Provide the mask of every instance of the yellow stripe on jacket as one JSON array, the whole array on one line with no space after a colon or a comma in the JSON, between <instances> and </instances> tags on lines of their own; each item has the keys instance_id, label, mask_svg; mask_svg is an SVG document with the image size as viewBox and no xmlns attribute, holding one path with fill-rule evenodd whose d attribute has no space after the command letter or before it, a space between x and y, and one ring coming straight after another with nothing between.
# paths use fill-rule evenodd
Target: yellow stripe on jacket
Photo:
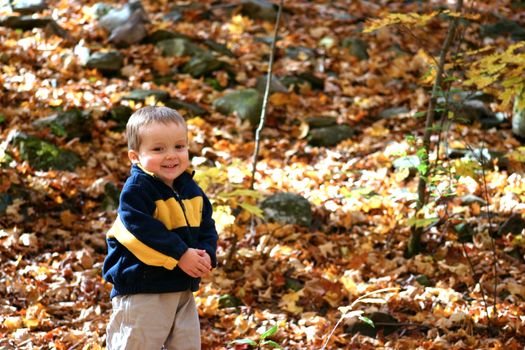
<instances>
[{"instance_id":1,"label":"yellow stripe on jacket","mask_svg":"<svg viewBox=\"0 0 525 350\"><path fill-rule=\"evenodd\" d=\"M118 215L113 225L107 234L108 239L113 237L116 239L130 251L140 260L144 263L151 266L161 266L169 270L171 270L175 268L178 262L177 260L154 249L146 245L140 241L126 229Z\"/></svg>"},{"instance_id":2,"label":"yellow stripe on jacket","mask_svg":"<svg viewBox=\"0 0 525 350\"><path fill-rule=\"evenodd\" d=\"M187 218L190 227L199 227L201 223L203 204L203 198L200 196L190 199L186 199L182 200L186 212L183 212L182 207L176 199L170 198L167 200L157 200L155 203L157 208L154 213L154 217L162 222L168 230L176 229L177 228L187 226L186 219ZM187 215L185 219L184 213Z\"/></svg>"}]
</instances>

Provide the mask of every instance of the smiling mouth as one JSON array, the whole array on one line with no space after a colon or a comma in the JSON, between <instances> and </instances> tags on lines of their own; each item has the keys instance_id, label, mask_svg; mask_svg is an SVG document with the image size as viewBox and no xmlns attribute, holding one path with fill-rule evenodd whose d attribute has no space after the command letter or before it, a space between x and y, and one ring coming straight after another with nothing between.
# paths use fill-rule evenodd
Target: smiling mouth
<instances>
[{"instance_id":1,"label":"smiling mouth","mask_svg":"<svg viewBox=\"0 0 525 350\"><path fill-rule=\"evenodd\" d=\"M176 165L165 165L162 167L167 168L174 168L178 166Z\"/></svg>"}]
</instances>

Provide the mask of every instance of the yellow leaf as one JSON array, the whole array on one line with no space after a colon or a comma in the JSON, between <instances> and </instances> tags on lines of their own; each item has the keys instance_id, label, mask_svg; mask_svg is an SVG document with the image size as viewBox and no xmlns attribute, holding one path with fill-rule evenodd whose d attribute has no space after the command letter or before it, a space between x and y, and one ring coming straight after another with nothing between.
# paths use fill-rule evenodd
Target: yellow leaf
<instances>
[{"instance_id":1,"label":"yellow leaf","mask_svg":"<svg viewBox=\"0 0 525 350\"><path fill-rule=\"evenodd\" d=\"M22 328L23 324L23 321L21 317L17 316L13 316L9 317L6 317L3 323L3 326L9 330L15 330L19 328Z\"/></svg>"},{"instance_id":2,"label":"yellow leaf","mask_svg":"<svg viewBox=\"0 0 525 350\"><path fill-rule=\"evenodd\" d=\"M461 176L470 177L475 180L479 178L479 174L476 172L481 169L479 163L475 161L471 160L465 160L467 161L460 160L456 160L454 165L456 172L457 175Z\"/></svg>"},{"instance_id":3,"label":"yellow leaf","mask_svg":"<svg viewBox=\"0 0 525 350\"><path fill-rule=\"evenodd\" d=\"M293 292L283 295L283 296L279 304L280 307L287 311L295 314L299 314L303 312L303 308L296 305L296 303L300 298L303 294L302 290L297 292Z\"/></svg>"}]
</instances>

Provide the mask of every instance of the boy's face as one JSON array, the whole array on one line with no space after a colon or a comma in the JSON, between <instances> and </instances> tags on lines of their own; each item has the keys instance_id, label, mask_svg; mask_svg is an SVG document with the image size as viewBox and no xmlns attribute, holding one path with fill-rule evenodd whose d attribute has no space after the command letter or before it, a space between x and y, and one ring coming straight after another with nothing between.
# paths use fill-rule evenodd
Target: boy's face
<instances>
[{"instance_id":1,"label":"boy's face","mask_svg":"<svg viewBox=\"0 0 525 350\"><path fill-rule=\"evenodd\" d=\"M148 171L153 173L165 183L171 187L174 179L184 172L189 166L189 160L187 134L185 126L174 123L162 124L164 123L151 123L143 128L140 134L141 140L140 146L138 151L130 150L128 152L129 159L134 163L138 163Z\"/></svg>"}]
</instances>

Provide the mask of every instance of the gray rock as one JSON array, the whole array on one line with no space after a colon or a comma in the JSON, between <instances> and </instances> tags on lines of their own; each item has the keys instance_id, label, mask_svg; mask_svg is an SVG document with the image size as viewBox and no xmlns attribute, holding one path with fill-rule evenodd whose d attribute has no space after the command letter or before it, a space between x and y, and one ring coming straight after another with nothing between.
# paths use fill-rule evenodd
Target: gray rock
<instances>
[{"instance_id":1,"label":"gray rock","mask_svg":"<svg viewBox=\"0 0 525 350\"><path fill-rule=\"evenodd\" d=\"M127 95L126 95L121 99L126 100L131 100L139 102L144 102L149 96L154 96L156 101L161 101L165 102L170 98L169 93L163 90L157 90L153 89L151 90L141 89L137 89L132 91Z\"/></svg>"},{"instance_id":2,"label":"gray rock","mask_svg":"<svg viewBox=\"0 0 525 350\"><path fill-rule=\"evenodd\" d=\"M213 72L220 69L224 66L224 63L214 57L211 53L207 52L202 52L204 53L197 54L192 57L190 61L185 64L182 69L182 72L189 74L194 77L200 77Z\"/></svg>"},{"instance_id":3,"label":"gray rock","mask_svg":"<svg viewBox=\"0 0 525 350\"><path fill-rule=\"evenodd\" d=\"M277 92L286 93L288 92L288 90L277 77L273 76L272 76L270 84L270 94ZM262 94L264 94L266 88L267 80L268 80L267 75L265 75L257 78L256 85L256 89Z\"/></svg>"},{"instance_id":4,"label":"gray rock","mask_svg":"<svg viewBox=\"0 0 525 350\"><path fill-rule=\"evenodd\" d=\"M311 129L307 137L308 143L313 146L328 147L333 146L346 139L348 139L355 135L355 131L350 126L342 124L343 125L336 125L318 128Z\"/></svg>"},{"instance_id":5,"label":"gray rock","mask_svg":"<svg viewBox=\"0 0 525 350\"><path fill-rule=\"evenodd\" d=\"M366 42L361 39L357 38L345 38L342 42L342 47L348 49L350 54L360 60L367 60L369 57L368 52L367 54L368 45Z\"/></svg>"},{"instance_id":6,"label":"gray rock","mask_svg":"<svg viewBox=\"0 0 525 350\"><path fill-rule=\"evenodd\" d=\"M391 108L385 109L380 112L379 113L378 117L382 119L387 119L395 117L401 114L405 114L410 112L409 111L406 107L395 107Z\"/></svg>"},{"instance_id":7,"label":"gray rock","mask_svg":"<svg viewBox=\"0 0 525 350\"><path fill-rule=\"evenodd\" d=\"M129 3L128 3L118 9L112 9L105 15L101 17L99 21L99 25L103 28L111 32L117 28L128 23L132 16L136 11L141 12L146 22L146 16L143 8L140 1L134 1Z\"/></svg>"},{"instance_id":8,"label":"gray rock","mask_svg":"<svg viewBox=\"0 0 525 350\"><path fill-rule=\"evenodd\" d=\"M480 32L481 36L486 37L510 36L514 40L519 40L517 41L525 40L525 28L518 23L514 21L499 15L499 21L493 24L484 24L480 26Z\"/></svg>"},{"instance_id":9,"label":"gray rock","mask_svg":"<svg viewBox=\"0 0 525 350\"><path fill-rule=\"evenodd\" d=\"M27 161L34 168L38 170L48 170L52 169L74 171L76 167L82 164L81 158L73 152L62 149L53 144L33 136L29 136L23 133L19 132L12 136L11 141L18 148L21 158Z\"/></svg>"},{"instance_id":10,"label":"gray rock","mask_svg":"<svg viewBox=\"0 0 525 350\"><path fill-rule=\"evenodd\" d=\"M468 242L472 242L475 233L474 229L470 224L466 223L461 223L454 226L454 230L456 233L458 237L458 241L464 243Z\"/></svg>"},{"instance_id":11,"label":"gray rock","mask_svg":"<svg viewBox=\"0 0 525 350\"><path fill-rule=\"evenodd\" d=\"M523 99L519 96L516 96L514 102L512 118L512 130L513 134L525 140L525 108L520 108L520 103Z\"/></svg>"},{"instance_id":12,"label":"gray rock","mask_svg":"<svg viewBox=\"0 0 525 350\"><path fill-rule=\"evenodd\" d=\"M241 12L242 14L254 19L262 19L268 21L275 21L277 14L277 9L275 5L267 1L261 0L241 0Z\"/></svg>"},{"instance_id":13,"label":"gray rock","mask_svg":"<svg viewBox=\"0 0 525 350\"><path fill-rule=\"evenodd\" d=\"M502 223L498 231L498 236L501 236L510 233L514 235L518 235L522 233L522 232L525 228L525 221L520 214L515 213L517 214L513 214L503 223Z\"/></svg>"},{"instance_id":14,"label":"gray rock","mask_svg":"<svg viewBox=\"0 0 525 350\"><path fill-rule=\"evenodd\" d=\"M286 48L285 52L286 56L287 56L293 59L300 59L302 58L311 59L315 58L315 51L311 48L306 47L302 46L291 46Z\"/></svg>"},{"instance_id":15,"label":"gray rock","mask_svg":"<svg viewBox=\"0 0 525 350\"><path fill-rule=\"evenodd\" d=\"M411 155L407 156L404 156L396 159L393 163L393 167L397 170L406 168L411 169L417 169L421 163L420 158L416 155Z\"/></svg>"},{"instance_id":16,"label":"gray rock","mask_svg":"<svg viewBox=\"0 0 525 350\"><path fill-rule=\"evenodd\" d=\"M298 90L299 85L306 84L310 85L312 89L319 90L324 90L324 80L308 72L304 72L297 75L286 76L281 79L281 81L287 88L294 87L295 91L299 91Z\"/></svg>"},{"instance_id":17,"label":"gray rock","mask_svg":"<svg viewBox=\"0 0 525 350\"><path fill-rule=\"evenodd\" d=\"M114 8L110 5L105 3L100 2L95 4L91 7L91 11L93 15L94 15L96 19L100 19L101 18L110 12Z\"/></svg>"},{"instance_id":18,"label":"gray rock","mask_svg":"<svg viewBox=\"0 0 525 350\"><path fill-rule=\"evenodd\" d=\"M105 115L105 119L110 120L116 121L117 123L116 129L119 130L123 130L125 127L129 118L133 112L133 111L130 107L122 105L118 105L114 107Z\"/></svg>"},{"instance_id":19,"label":"gray rock","mask_svg":"<svg viewBox=\"0 0 525 350\"><path fill-rule=\"evenodd\" d=\"M236 114L241 121L248 120L252 125L256 125L259 122L262 105L262 96L256 89L248 89L231 92L218 99L213 102L213 107L219 112L227 115L232 114Z\"/></svg>"},{"instance_id":20,"label":"gray rock","mask_svg":"<svg viewBox=\"0 0 525 350\"><path fill-rule=\"evenodd\" d=\"M12 200L11 196L7 193L0 193L0 214L4 214L6 211L8 206L12 204Z\"/></svg>"},{"instance_id":21,"label":"gray rock","mask_svg":"<svg viewBox=\"0 0 525 350\"><path fill-rule=\"evenodd\" d=\"M173 38L160 41L156 44L157 47L160 51L163 56L173 56L177 57L186 56L193 56L197 54L201 54L205 51L196 44L190 40L185 38Z\"/></svg>"},{"instance_id":22,"label":"gray rock","mask_svg":"<svg viewBox=\"0 0 525 350\"><path fill-rule=\"evenodd\" d=\"M51 17L38 18L34 18L28 15L29 16L14 16L0 17L0 26L4 26L9 28L25 30L30 30L34 28L41 28L46 27L50 23L55 21Z\"/></svg>"},{"instance_id":23,"label":"gray rock","mask_svg":"<svg viewBox=\"0 0 525 350\"><path fill-rule=\"evenodd\" d=\"M485 148L469 149L464 149L448 148L447 151L447 157L451 159L455 159L460 158L477 162L484 165L486 169L487 168L492 168L496 160L499 168L507 168L509 164L509 159L505 155L505 153L497 151L492 151Z\"/></svg>"},{"instance_id":24,"label":"gray rock","mask_svg":"<svg viewBox=\"0 0 525 350\"><path fill-rule=\"evenodd\" d=\"M124 24L116 28L112 31L108 40L112 43L119 47L126 47L140 42L147 36L147 32L144 23L144 13L140 11L134 11L129 20Z\"/></svg>"},{"instance_id":25,"label":"gray rock","mask_svg":"<svg viewBox=\"0 0 525 350\"><path fill-rule=\"evenodd\" d=\"M203 116L208 114L207 110L195 104L190 103L177 99L171 99L165 102L166 106L176 109L184 115L188 114L190 117Z\"/></svg>"},{"instance_id":26,"label":"gray rock","mask_svg":"<svg viewBox=\"0 0 525 350\"><path fill-rule=\"evenodd\" d=\"M24 15L31 14L47 9L47 3L43 0L16 0L11 2L12 11L20 13Z\"/></svg>"},{"instance_id":27,"label":"gray rock","mask_svg":"<svg viewBox=\"0 0 525 350\"><path fill-rule=\"evenodd\" d=\"M92 69L97 69L103 73L112 73L119 72L123 65L124 59L122 55L119 51L109 51L105 52L96 52L91 55L86 63L86 67Z\"/></svg>"},{"instance_id":28,"label":"gray rock","mask_svg":"<svg viewBox=\"0 0 525 350\"><path fill-rule=\"evenodd\" d=\"M306 118L306 123L309 125L310 129L327 127L337 125L337 119L332 117L308 117L310 118Z\"/></svg>"},{"instance_id":29,"label":"gray rock","mask_svg":"<svg viewBox=\"0 0 525 350\"><path fill-rule=\"evenodd\" d=\"M303 197L296 194L283 192L275 194L265 199L261 204L265 216L269 221L273 221L284 224L295 224L303 226L311 226L312 217L311 204Z\"/></svg>"},{"instance_id":30,"label":"gray rock","mask_svg":"<svg viewBox=\"0 0 525 350\"><path fill-rule=\"evenodd\" d=\"M204 46L205 45L211 50L225 56L233 58L236 57L234 53L230 50L228 49L226 45L217 42L209 39L207 39L203 41Z\"/></svg>"},{"instance_id":31,"label":"gray rock","mask_svg":"<svg viewBox=\"0 0 525 350\"><path fill-rule=\"evenodd\" d=\"M186 39L191 41L191 38L189 36L179 33L174 32L167 30L160 29L153 32L147 36L144 40L144 42L149 43L156 44L162 41L170 39L179 38Z\"/></svg>"},{"instance_id":32,"label":"gray rock","mask_svg":"<svg viewBox=\"0 0 525 350\"><path fill-rule=\"evenodd\" d=\"M501 114L496 114L489 108L488 103L494 100L492 96L480 92L460 91L451 94L448 98L447 108L454 113L454 117L457 122L465 124L470 124L477 121L481 124L483 128L488 128L496 126L504 122L505 117ZM437 102L441 105L445 105L446 100L442 97L439 97Z\"/></svg>"},{"instance_id":33,"label":"gray rock","mask_svg":"<svg viewBox=\"0 0 525 350\"><path fill-rule=\"evenodd\" d=\"M482 204L480 205L485 205L487 204L485 200L483 198L470 194L469 194L461 197L460 198L461 204L464 205L469 205L475 203Z\"/></svg>"},{"instance_id":34,"label":"gray rock","mask_svg":"<svg viewBox=\"0 0 525 350\"><path fill-rule=\"evenodd\" d=\"M47 117L36 120L33 125L38 128L49 128L52 133L60 137L64 136L69 140L74 138L78 138L82 140L90 139L91 135L91 130L93 126L93 121L89 112L85 112L77 109L74 109L63 112L59 112Z\"/></svg>"}]
</instances>

